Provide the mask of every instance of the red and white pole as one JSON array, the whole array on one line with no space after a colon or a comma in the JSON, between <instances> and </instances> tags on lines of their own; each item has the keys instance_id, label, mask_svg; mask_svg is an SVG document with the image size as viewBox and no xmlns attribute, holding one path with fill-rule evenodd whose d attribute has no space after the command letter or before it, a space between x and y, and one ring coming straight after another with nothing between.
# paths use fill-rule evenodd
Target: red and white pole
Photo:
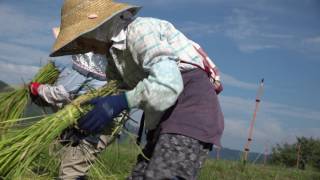
<instances>
[{"instance_id":1,"label":"red and white pole","mask_svg":"<svg viewBox=\"0 0 320 180\"><path fill-rule=\"evenodd\" d=\"M264 81L264 79L262 79L260 83L260 84L256 97L256 101L255 108L252 120L251 121L249 131L247 142L244 147L244 154L243 159L246 163L248 156L248 154L250 150L250 145L253 139L253 132L254 126L256 119L257 112L259 108L259 105L261 101L261 97L263 93Z\"/></svg>"}]
</instances>

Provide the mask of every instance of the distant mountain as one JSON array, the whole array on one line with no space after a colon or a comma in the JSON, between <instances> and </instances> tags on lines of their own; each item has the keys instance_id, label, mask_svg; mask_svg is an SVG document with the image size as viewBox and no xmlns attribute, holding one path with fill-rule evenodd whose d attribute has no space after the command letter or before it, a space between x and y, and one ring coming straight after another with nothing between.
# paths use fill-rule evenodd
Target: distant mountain
<instances>
[{"instance_id":1,"label":"distant mountain","mask_svg":"<svg viewBox=\"0 0 320 180\"><path fill-rule=\"evenodd\" d=\"M219 153L220 159L229 160L241 160L241 159L243 152L243 151L231 149L229 148L222 148ZM264 154L254 152L250 152L248 156L248 161L251 162L259 163L263 163L264 159ZM209 154L211 158L216 159L217 155L216 149L214 148Z\"/></svg>"},{"instance_id":2,"label":"distant mountain","mask_svg":"<svg viewBox=\"0 0 320 180\"><path fill-rule=\"evenodd\" d=\"M11 86L6 83L0 80L0 92L6 92L12 90L14 89L11 87L9 87Z\"/></svg>"}]
</instances>

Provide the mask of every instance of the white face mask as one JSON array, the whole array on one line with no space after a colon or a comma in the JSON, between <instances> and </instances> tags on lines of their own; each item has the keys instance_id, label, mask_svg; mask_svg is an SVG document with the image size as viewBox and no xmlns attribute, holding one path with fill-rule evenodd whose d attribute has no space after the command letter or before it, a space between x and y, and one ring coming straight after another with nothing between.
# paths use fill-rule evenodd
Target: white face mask
<instances>
[{"instance_id":1,"label":"white face mask","mask_svg":"<svg viewBox=\"0 0 320 180\"><path fill-rule=\"evenodd\" d=\"M83 35L86 38L99 40L98 41L106 42L106 43L111 41L112 36L116 35L120 29L127 25L130 20L131 20L133 16L131 12L130 11L126 11L122 13L118 15L117 15L111 19L107 22L103 24L94 30L90 32Z\"/></svg>"}]
</instances>

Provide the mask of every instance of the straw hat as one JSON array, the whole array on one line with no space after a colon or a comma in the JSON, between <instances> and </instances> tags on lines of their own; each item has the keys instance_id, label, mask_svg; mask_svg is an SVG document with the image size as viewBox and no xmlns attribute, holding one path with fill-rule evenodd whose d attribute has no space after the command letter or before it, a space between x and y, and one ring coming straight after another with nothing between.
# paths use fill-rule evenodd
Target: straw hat
<instances>
[{"instance_id":1,"label":"straw hat","mask_svg":"<svg viewBox=\"0 0 320 180\"><path fill-rule=\"evenodd\" d=\"M135 6L123 3L118 3L111 0L65 0L64 4L61 11L61 23L60 32L53 46L52 51L50 55L52 57L58 56L75 54L84 53L81 47L77 44L76 39L85 34L94 30L118 14L126 11L130 11L134 16L140 8L139 6Z\"/></svg>"}]
</instances>

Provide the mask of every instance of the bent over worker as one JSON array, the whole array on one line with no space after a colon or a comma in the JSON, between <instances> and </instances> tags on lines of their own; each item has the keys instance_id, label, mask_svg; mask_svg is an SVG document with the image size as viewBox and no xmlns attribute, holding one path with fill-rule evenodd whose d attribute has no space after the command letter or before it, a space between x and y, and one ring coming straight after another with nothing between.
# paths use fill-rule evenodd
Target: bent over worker
<instances>
[{"instance_id":1,"label":"bent over worker","mask_svg":"<svg viewBox=\"0 0 320 180\"><path fill-rule=\"evenodd\" d=\"M73 63L62 64L55 62L56 67L59 69L60 73L55 85L41 84L34 82L30 84L30 91L34 100L35 98L39 103L39 98L53 107L56 111L65 105L70 103L73 99L83 94L89 90L96 89L106 84L107 80L105 72L107 65L107 61L105 56L91 52L87 52L89 53L73 55L71 62ZM105 149L108 143L108 136L100 133L84 134L74 127L70 127L65 130L61 136L60 142L64 145L61 155L61 161L59 175L60 179L67 180L77 180L84 179L98 153Z\"/></svg>"},{"instance_id":2,"label":"bent over worker","mask_svg":"<svg viewBox=\"0 0 320 180\"><path fill-rule=\"evenodd\" d=\"M149 159L139 158L137 163L128 179L195 179L213 144L220 146L220 141L224 127L223 118L217 95L221 91L221 87L216 68L201 48L192 42L169 22L154 18L134 17L140 8L136 6L104 0L66 0L62 8L61 17L61 32L53 46L51 56L58 56L95 51L105 54L110 58L107 74L109 78L120 80L124 82L128 90L121 95L100 97L91 102L95 108L78 121L78 126L82 129L89 132L98 132L102 130L124 109L139 108L145 112L145 126L148 131L147 140L144 152Z\"/></svg>"}]
</instances>

